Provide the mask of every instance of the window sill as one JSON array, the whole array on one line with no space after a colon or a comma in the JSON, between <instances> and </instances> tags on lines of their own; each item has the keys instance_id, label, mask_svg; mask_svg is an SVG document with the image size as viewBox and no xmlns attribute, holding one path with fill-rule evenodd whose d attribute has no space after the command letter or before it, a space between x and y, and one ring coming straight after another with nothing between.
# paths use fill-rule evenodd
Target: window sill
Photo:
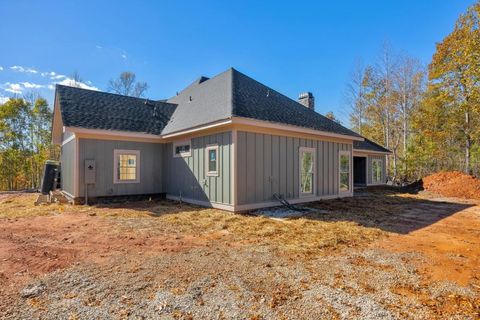
<instances>
[{"instance_id":1,"label":"window sill","mask_svg":"<svg viewBox=\"0 0 480 320\"><path fill-rule=\"evenodd\" d=\"M140 183L140 181L138 180L132 180L130 181L114 181L114 184L131 184Z\"/></svg>"},{"instance_id":2,"label":"window sill","mask_svg":"<svg viewBox=\"0 0 480 320\"><path fill-rule=\"evenodd\" d=\"M210 173L206 173L206 176L209 177L218 177L219 175L220 174L216 172L212 172Z\"/></svg>"}]
</instances>

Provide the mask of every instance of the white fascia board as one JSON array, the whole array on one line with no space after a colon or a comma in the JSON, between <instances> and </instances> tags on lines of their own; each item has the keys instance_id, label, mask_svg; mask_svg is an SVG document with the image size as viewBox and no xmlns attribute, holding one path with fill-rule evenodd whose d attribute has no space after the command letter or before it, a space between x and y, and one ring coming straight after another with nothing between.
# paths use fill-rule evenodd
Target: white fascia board
<instances>
[{"instance_id":1,"label":"white fascia board","mask_svg":"<svg viewBox=\"0 0 480 320\"><path fill-rule=\"evenodd\" d=\"M265 128L282 130L314 135L326 137L339 138L343 139L360 141L364 141L364 138L347 135L333 133L301 127L292 125L276 123L271 122L240 117L232 117L232 124L239 124L255 126Z\"/></svg>"}]
</instances>

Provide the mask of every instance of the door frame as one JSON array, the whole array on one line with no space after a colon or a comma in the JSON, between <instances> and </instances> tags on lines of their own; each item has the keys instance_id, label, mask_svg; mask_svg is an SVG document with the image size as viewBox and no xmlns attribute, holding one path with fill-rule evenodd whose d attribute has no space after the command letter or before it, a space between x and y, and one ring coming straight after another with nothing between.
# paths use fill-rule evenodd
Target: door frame
<instances>
[{"instance_id":1,"label":"door frame","mask_svg":"<svg viewBox=\"0 0 480 320\"><path fill-rule=\"evenodd\" d=\"M368 176L369 178L368 169L368 161L369 157L366 155L354 155L352 156L353 164L352 168L353 172L353 184L355 188L355 182L354 161L355 158L365 158L365 184L363 185L367 186L368 184Z\"/></svg>"}]
</instances>

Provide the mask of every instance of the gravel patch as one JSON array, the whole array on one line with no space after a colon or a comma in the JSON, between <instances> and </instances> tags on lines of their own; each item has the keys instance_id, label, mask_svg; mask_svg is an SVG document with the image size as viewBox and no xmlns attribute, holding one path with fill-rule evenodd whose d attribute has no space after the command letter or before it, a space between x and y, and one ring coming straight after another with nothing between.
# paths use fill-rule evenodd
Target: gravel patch
<instances>
[{"instance_id":1,"label":"gravel patch","mask_svg":"<svg viewBox=\"0 0 480 320\"><path fill-rule=\"evenodd\" d=\"M155 256L138 256L130 260L118 260L106 265L77 265L69 269L55 272L30 284L29 288L41 287L43 292L35 297L26 298L9 307L0 317L10 319L64 319L69 317L79 319L252 319L312 319L316 318L363 319L428 319L434 316L430 308L412 295L403 295L394 288L406 287L430 292L438 297L449 295L475 296L475 292L451 283L435 283L433 287L420 288L420 278L414 267L405 261L422 258L411 254L393 254L387 251L348 249L340 255L305 257L288 256L262 248L256 251L255 247L241 248L210 247L192 249L185 252ZM461 314L451 314L452 318L469 318Z\"/></svg>"}]
</instances>

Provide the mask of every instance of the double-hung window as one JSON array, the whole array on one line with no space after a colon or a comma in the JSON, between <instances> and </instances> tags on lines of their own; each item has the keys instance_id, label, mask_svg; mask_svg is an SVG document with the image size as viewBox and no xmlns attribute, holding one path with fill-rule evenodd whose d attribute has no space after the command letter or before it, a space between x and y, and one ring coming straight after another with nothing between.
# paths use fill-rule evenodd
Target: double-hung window
<instances>
[{"instance_id":1,"label":"double-hung window","mask_svg":"<svg viewBox=\"0 0 480 320\"><path fill-rule=\"evenodd\" d=\"M206 158L205 160L206 164L206 175L209 176L219 176L219 149L218 145L208 145L206 148L206 154L205 152Z\"/></svg>"},{"instance_id":2,"label":"double-hung window","mask_svg":"<svg viewBox=\"0 0 480 320\"><path fill-rule=\"evenodd\" d=\"M300 194L303 196L315 195L315 149L311 148L301 147L299 150L300 177Z\"/></svg>"},{"instance_id":3,"label":"double-hung window","mask_svg":"<svg viewBox=\"0 0 480 320\"><path fill-rule=\"evenodd\" d=\"M351 156L350 151L340 151L339 154L339 190L342 194L343 193L351 191Z\"/></svg>"},{"instance_id":4,"label":"double-hung window","mask_svg":"<svg viewBox=\"0 0 480 320\"><path fill-rule=\"evenodd\" d=\"M140 150L122 150L114 149L114 183L136 183L140 182Z\"/></svg>"},{"instance_id":5,"label":"double-hung window","mask_svg":"<svg viewBox=\"0 0 480 320\"><path fill-rule=\"evenodd\" d=\"M372 184L381 183L382 181L383 161L380 159L373 159L372 162Z\"/></svg>"}]
</instances>

